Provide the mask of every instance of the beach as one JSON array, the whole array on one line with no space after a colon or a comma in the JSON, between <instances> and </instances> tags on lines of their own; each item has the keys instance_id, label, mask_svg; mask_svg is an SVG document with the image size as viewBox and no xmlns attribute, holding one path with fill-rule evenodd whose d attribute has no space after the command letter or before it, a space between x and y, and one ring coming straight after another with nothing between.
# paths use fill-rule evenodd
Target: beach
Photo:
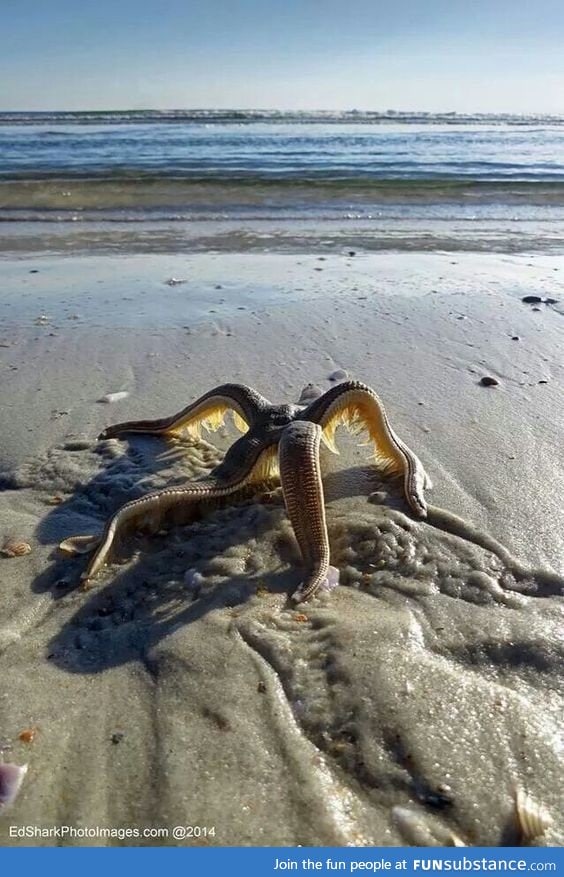
<instances>
[{"instance_id":1,"label":"beach","mask_svg":"<svg viewBox=\"0 0 564 877\"><path fill-rule=\"evenodd\" d=\"M564 212L564 119L558 116L222 111L0 113L0 711L0 843L5 845L372 846L547 846L563 844L564 472L560 451L563 426ZM99 536L116 510L153 490L182 487L211 473L240 434L230 414L216 430L167 438L137 434L98 439L114 422L169 417L222 383L246 384L276 404L299 404L347 381L362 381L379 395L395 434L420 460L431 480L426 518L407 504L402 483L375 465L365 435L336 429L337 454L322 446L320 456L330 558L340 584L299 605L289 599L304 579L303 558L276 478L256 486L237 501L201 502L147 530L144 520L118 535L108 562L82 587L89 555L69 555L58 547L72 536Z\"/></svg>"},{"instance_id":2,"label":"beach","mask_svg":"<svg viewBox=\"0 0 564 877\"><path fill-rule=\"evenodd\" d=\"M30 544L30 554L0 558L0 746L4 762L29 765L16 802L0 813L1 844L142 844L319 846L360 845L560 845L564 842L563 739L564 512L562 506L564 256L558 251L382 251L323 244L323 229L309 245L249 252L242 248L102 253L95 245L70 253L14 248L0 259L1 466L0 537ZM324 391L345 377L363 381L379 394L395 431L419 456L433 481L427 520L412 517L397 482L384 479L370 463L370 450L341 428L336 435L340 456L322 452L331 562L340 572L340 586L296 608L287 599L300 582L301 559L279 490L206 513L201 519L149 537L136 533L86 591L78 585L86 558L62 556L56 546L70 535L96 533L120 505L151 490L203 476L217 464L237 434L229 420L218 432L171 442L141 435L97 442L98 434L112 422L169 415L225 381L248 384L276 403L297 402L308 383ZM527 837L516 814L516 799L536 815L537 832ZM61 825L117 832L56 838L48 830ZM23 825L46 829L27 840L17 833ZM173 826L190 828L180 841L172 836Z\"/></svg>"}]
</instances>

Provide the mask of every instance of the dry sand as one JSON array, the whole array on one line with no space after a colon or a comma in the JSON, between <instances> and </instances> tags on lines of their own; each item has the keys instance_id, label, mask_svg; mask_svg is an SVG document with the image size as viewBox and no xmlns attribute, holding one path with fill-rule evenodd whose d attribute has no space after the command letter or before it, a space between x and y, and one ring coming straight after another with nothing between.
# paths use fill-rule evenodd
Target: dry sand
<instances>
[{"instance_id":1,"label":"dry sand","mask_svg":"<svg viewBox=\"0 0 564 877\"><path fill-rule=\"evenodd\" d=\"M547 828L536 844L564 843L563 637L564 535L563 393L564 261L561 257L390 255L371 256L219 256L14 260L0 264L5 289L0 303L1 429L0 541L14 536L31 543L30 555L0 559L0 747L5 761L30 765L15 805L0 814L0 839L3 844L30 843L9 835L12 826L215 827L215 835L185 842L238 845L446 844L501 845L519 842L514 810L515 791L522 790L547 814ZM295 401L310 380L324 390L337 368L372 385L383 399L396 432L417 452L434 481L428 522L412 520L396 489L367 465L367 451L339 432L340 457L324 454L332 563L340 569L341 587L296 610L286 600L300 581L300 560L280 494L212 512L201 520L153 538L132 538L124 547L123 564L106 567L88 593L76 587L85 558L63 559L54 548L67 535L100 531L106 517L127 500L154 488L201 475L215 465L234 430L172 445L141 436L97 443L95 437L109 422L171 413L224 380L248 382L274 401ZM561 300L560 304L528 306L520 298L532 294ZM96 403L104 394L123 391L129 395L110 405ZM21 730L37 729L32 742L18 740ZM483 375L497 378L497 387L480 386Z\"/></svg>"}]
</instances>

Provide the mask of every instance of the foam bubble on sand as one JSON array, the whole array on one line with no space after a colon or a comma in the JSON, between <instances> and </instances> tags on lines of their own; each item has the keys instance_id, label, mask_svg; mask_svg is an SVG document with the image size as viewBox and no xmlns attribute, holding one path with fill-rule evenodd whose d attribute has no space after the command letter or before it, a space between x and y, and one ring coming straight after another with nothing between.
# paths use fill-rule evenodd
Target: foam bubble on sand
<instances>
[{"instance_id":1,"label":"foam bubble on sand","mask_svg":"<svg viewBox=\"0 0 564 877\"><path fill-rule=\"evenodd\" d=\"M516 607L524 604L524 597L507 589L514 577L495 555L489 554L479 547L436 531L422 524L417 524L403 514L390 509L377 513L360 513L336 519L334 528L333 559L337 566L342 559L341 582L377 595L385 587L410 596L426 596L439 592L478 604L496 602Z\"/></svg>"}]
</instances>

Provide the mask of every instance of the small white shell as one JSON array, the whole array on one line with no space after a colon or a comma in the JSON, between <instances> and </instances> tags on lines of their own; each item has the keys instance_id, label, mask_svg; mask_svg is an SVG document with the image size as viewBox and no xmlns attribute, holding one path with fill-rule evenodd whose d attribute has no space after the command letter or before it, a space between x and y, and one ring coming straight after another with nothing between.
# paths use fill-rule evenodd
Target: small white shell
<instances>
[{"instance_id":1,"label":"small white shell","mask_svg":"<svg viewBox=\"0 0 564 877\"><path fill-rule=\"evenodd\" d=\"M5 808L9 807L15 800L18 794L24 778L28 769L28 764L23 765L7 764L2 763L0 766L0 812Z\"/></svg>"},{"instance_id":2,"label":"small white shell","mask_svg":"<svg viewBox=\"0 0 564 877\"><path fill-rule=\"evenodd\" d=\"M113 393L108 393L96 401L99 403L111 403L123 400L130 394L126 391L121 391Z\"/></svg>"},{"instance_id":3,"label":"small white shell","mask_svg":"<svg viewBox=\"0 0 564 877\"><path fill-rule=\"evenodd\" d=\"M535 845L535 842L542 838L551 823L551 819L542 806L538 804L521 788L515 789L515 814L519 830L521 834L520 846Z\"/></svg>"},{"instance_id":4,"label":"small white shell","mask_svg":"<svg viewBox=\"0 0 564 877\"><path fill-rule=\"evenodd\" d=\"M187 282L185 279L181 279L173 277L171 277L165 281L166 285L173 287L174 286L183 284Z\"/></svg>"},{"instance_id":5,"label":"small white shell","mask_svg":"<svg viewBox=\"0 0 564 877\"><path fill-rule=\"evenodd\" d=\"M9 538L4 543L0 551L3 556L12 558L13 557L22 556L30 553L32 549L30 544L18 538Z\"/></svg>"}]
</instances>

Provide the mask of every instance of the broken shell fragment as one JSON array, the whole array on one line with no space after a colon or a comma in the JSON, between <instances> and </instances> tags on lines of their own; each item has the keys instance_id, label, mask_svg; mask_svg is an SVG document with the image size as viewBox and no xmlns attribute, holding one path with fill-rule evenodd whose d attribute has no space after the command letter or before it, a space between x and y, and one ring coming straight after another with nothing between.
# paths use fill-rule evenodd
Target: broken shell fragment
<instances>
[{"instance_id":1,"label":"broken shell fragment","mask_svg":"<svg viewBox=\"0 0 564 877\"><path fill-rule=\"evenodd\" d=\"M30 744L34 742L37 736L38 729L34 727L22 730L18 735L18 740L23 743Z\"/></svg>"},{"instance_id":2,"label":"broken shell fragment","mask_svg":"<svg viewBox=\"0 0 564 877\"><path fill-rule=\"evenodd\" d=\"M61 504L64 502L64 498L62 496L58 495L53 495L55 496L50 497L46 500L46 504L50 506L56 506Z\"/></svg>"},{"instance_id":3,"label":"broken shell fragment","mask_svg":"<svg viewBox=\"0 0 564 877\"><path fill-rule=\"evenodd\" d=\"M125 399L130 394L126 391L120 391L113 393L109 393L103 396L96 401L99 403L113 403Z\"/></svg>"},{"instance_id":4,"label":"broken shell fragment","mask_svg":"<svg viewBox=\"0 0 564 877\"><path fill-rule=\"evenodd\" d=\"M83 554L88 553L94 549L100 543L100 537L91 535L81 535L77 536L71 536L61 542L58 547L61 552L71 555Z\"/></svg>"},{"instance_id":5,"label":"broken shell fragment","mask_svg":"<svg viewBox=\"0 0 564 877\"><path fill-rule=\"evenodd\" d=\"M18 765L6 763L7 764L0 764L0 812L5 808L10 806L15 800L18 794L28 769L28 765Z\"/></svg>"},{"instance_id":6,"label":"broken shell fragment","mask_svg":"<svg viewBox=\"0 0 564 877\"><path fill-rule=\"evenodd\" d=\"M11 557L22 556L30 553L32 549L30 544L18 538L11 538L6 540L0 550L0 554L6 557Z\"/></svg>"}]
</instances>

